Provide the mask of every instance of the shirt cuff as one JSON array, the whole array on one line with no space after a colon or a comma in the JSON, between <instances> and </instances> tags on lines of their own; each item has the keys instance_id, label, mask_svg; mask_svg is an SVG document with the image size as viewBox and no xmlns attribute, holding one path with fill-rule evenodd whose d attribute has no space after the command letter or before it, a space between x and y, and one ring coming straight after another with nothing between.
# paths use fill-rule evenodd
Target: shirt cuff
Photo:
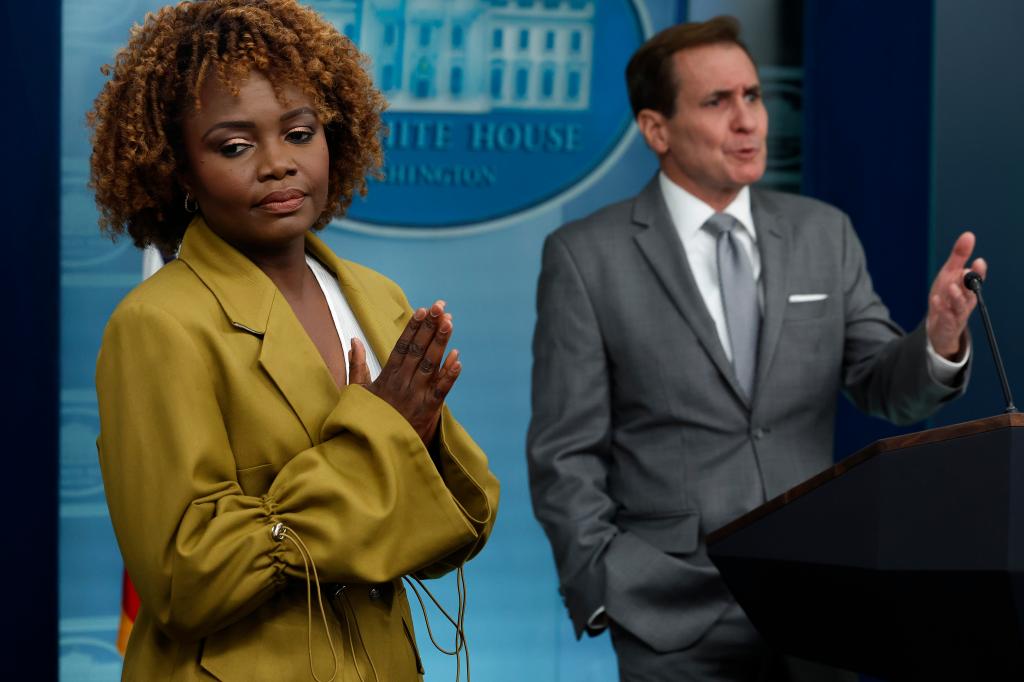
<instances>
[{"instance_id":1,"label":"shirt cuff","mask_svg":"<svg viewBox=\"0 0 1024 682\"><path fill-rule=\"evenodd\" d=\"M957 361L951 361L938 354L934 349L926 333L926 344L929 372L932 378L938 383L951 388L956 387L957 383L956 379L969 360L971 353L970 337L965 338L965 348L961 359Z\"/></svg>"},{"instance_id":2,"label":"shirt cuff","mask_svg":"<svg viewBox=\"0 0 1024 682\"><path fill-rule=\"evenodd\" d=\"M608 627L608 618L604 604L595 610L586 623L586 628L590 634L596 634L602 631Z\"/></svg>"}]
</instances>

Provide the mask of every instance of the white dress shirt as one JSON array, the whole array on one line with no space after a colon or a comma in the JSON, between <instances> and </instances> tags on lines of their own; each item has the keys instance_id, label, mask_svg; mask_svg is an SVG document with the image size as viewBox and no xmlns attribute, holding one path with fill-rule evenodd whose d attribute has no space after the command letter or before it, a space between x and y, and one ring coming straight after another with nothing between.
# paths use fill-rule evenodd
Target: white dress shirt
<instances>
[{"instance_id":1,"label":"white dress shirt","mask_svg":"<svg viewBox=\"0 0 1024 682\"><path fill-rule=\"evenodd\" d=\"M342 347L345 360L346 377L350 379L349 354L352 338L359 338L366 350L366 363L370 373L371 380L375 380L381 371L381 366L350 306L345 299L335 276L317 260L306 254L306 261L325 295Z\"/></svg>"},{"instance_id":2,"label":"white dress shirt","mask_svg":"<svg viewBox=\"0 0 1024 682\"><path fill-rule=\"evenodd\" d=\"M710 231L701 228L717 211L673 182L663 173L659 173L659 183L673 222L682 243L690 268L707 309L714 323L727 358L732 361L732 350L727 328L718 272L717 255L717 237ZM763 314L763 286L761 280L761 264L757 241L756 229L751 212L749 187L743 187L737 196L722 212L736 219L743 229L733 229L733 236L751 262L753 275L757 283L759 304Z\"/></svg>"}]
</instances>

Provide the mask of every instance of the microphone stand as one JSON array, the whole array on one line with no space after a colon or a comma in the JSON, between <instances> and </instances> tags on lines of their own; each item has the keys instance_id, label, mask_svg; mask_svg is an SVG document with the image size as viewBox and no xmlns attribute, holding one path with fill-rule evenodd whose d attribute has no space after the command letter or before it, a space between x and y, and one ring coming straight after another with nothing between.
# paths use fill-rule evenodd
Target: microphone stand
<instances>
[{"instance_id":1,"label":"microphone stand","mask_svg":"<svg viewBox=\"0 0 1024 682\"><path fill-rule=\"evenodd\" d=\"M989 315L981 292L982 282L981 276L970 270L964 277L964 285L975 293L985 330L1001 384L1006 404L1005 413L1018 413L1013 401L1004 367L992 327Z\"/></svg>"}]
</instances>

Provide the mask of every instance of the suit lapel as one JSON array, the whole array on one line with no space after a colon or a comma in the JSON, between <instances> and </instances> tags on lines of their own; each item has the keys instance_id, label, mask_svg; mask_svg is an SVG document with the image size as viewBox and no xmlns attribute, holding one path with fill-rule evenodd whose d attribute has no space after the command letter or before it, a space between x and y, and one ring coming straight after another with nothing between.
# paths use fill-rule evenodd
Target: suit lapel
<instances>
[{"instance_id":1,"label":"suit lapel","mask_svg":"<svg viewBox=\"0 0 1024 682\"><path fill-rule=\"evenodd\" d=\"M212 292L235 328L262 338L258 361L281 392L302 424L312 443L318 443L321 426L338 399L339 392L316 347L273 282L250 260L221 239L207 227L201 218L196 218L186 231L179 258L187 264Z\"/></svg>"},{"instance_id":2,"label":"suit lapel","mask_svg":"<svg viewBox=\"0 0 1024 682\"><path fill-rule=\"evenodd\" d=\"M307 234L307 248L309 252L334 273L338 280L345 298L367 338L369 345L383 368L388 358L409 314L407 310L389 297L383 296L372 296L352 265L348 262L339 258L316 236Z\"/></svg>"},{"instance_id":3,"label":"suit lapel","mask_svg":"<svg viewBox=\"0 0 1024 682\"><path fill-rule=\"evenodd\" d=\"M716 329L691 272L682 244L669 214L656 176L637 197L634 204L633 219L635 223L644 227L634 238L653 271L682 315L696 335L699 342L737 397L747 405L747 400L736 379L734 370L723 349Z\"/></svg>"},{"instance_id":4,"label":"suit lapel","mask_svg":"<svg viewBox=\"0 0 1024 682\"><path fill-rule=\"evenodd\" d=\"M319 442L321 428L329 413L338 401L340 393L321 356L284 297L279 293L275 297L259 357L260 364L278 387L302 423L313 445Z\"/></svg>"},{"instance_id":5,"label":"suit lapel","mask_svg":"<svg viewBox=\"0 0 1024 682\"><path fill-rule=\"evenodd\" d=\"M759 393L767 376L780 335L787 302L787 278L789 270L788 263L790 250L788 225L783 218L769 208L760 192L751 190L751 208L758 235L758 241L762 264L761 277L764 295L764 309L758 354L757 376L754 393Z\"/></svg>"}]
</instances>

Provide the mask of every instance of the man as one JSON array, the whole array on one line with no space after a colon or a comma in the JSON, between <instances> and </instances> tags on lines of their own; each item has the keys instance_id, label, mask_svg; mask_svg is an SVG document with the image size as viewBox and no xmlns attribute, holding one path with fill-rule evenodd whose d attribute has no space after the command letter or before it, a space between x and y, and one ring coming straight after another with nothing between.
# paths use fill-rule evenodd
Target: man
<instances>
[{"instance_id":1,"label":"man","mask_svg":"<svg viewBox=\"0 0 1024 682\"><path fill-rule=\"evenodd\" d=\"M915 423L964 390L968 350L965 324L975 302L961 281L975 238L962 234L932 287L925 321L908 335L898 328L873 290L860 244L845 214L816 200L750 188L765 173L767 120L756 69L731 18L717 18L706 23L678 25L658 34L637 50L627 69L629 93L639 130L659 160L660 172L637 196L556 230L545 242L534 343L533 414L527 443L534 508L552 543L564 598L578 634L610 628L623 680L729 680L826 679L827 671L803 672L769 652L727 590L707 556L703 536L831 465L837 393L844 391L862 410L898 423ZM972 267L984 277L987 265L978 258Z\"/></svg>"}]
</instances>

